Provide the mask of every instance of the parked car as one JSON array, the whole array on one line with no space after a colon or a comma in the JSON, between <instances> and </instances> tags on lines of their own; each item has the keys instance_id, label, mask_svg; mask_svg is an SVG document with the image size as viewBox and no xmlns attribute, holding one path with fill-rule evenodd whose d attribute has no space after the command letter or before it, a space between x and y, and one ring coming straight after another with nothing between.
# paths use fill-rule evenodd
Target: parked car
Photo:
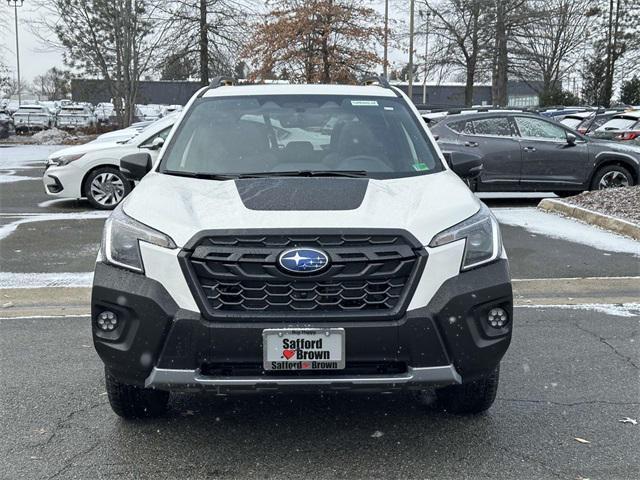
<instances>
[{"instance_id":1,"label":"parked car","mask_svg":"<svg viewBox=\"0 0 640 480\"><path fill-rule=\"evenodd\" d=\"M538 111L539 115L558 121L560 121L567 116L577 113L592 111L592 108L587 107L571 106L560 106L558 107L551 107L539 110Z\"/></svg>"},{"instance_id":2,"label":"parked car","mask_svg":"<svg viewBox=\"0 0 640 480\"><path fill-rule=\"evenodd\" d=\"M110 118L113 113L114 109L113 104L109 103L103 103L105 102L97 104L94 112L96 116L98 123L104 125L109 124Z\"/></svg>"},{"instance_id":3,"label":"parked car","mask_svg":"<svg viewBox=\"0 0 640 480\"><path fill-rule=\"evenodd\" d=\"M182 105L166 105L161 107L161 116L164 117L170 114L180 112L184 109Z\"/></svg>"},{"instance_id":4,"label":"parked car","mask_svg":"<svg viewBox=\"0 0 640 480\"><path fill-rule=\"evenodd\" d=\"M15 134L15 126L13 122L12 118L7 112L0 111L0 139L5 139L10 136Z\"/></svg>"},{"instance_id":5,"label":"parked car","mask_svg":"<svg viewBox=\"0 0 640 480\"><path fill-rule=\"evenodd\" d=\"M123 143L133 138L154 122L139 122L126 128L105 133L100 135L90 143Z\"/></svg>"},{"instance_id":6,"label":"parked car","mask_svg":"<svg viewBox=\"0 0 640 480\"><path fill-rule=\"evenodd\" d=\"M117 112L114 108L111 112L109 118L109 122L107 122L111 125L119 125L118 117L117 116ZM133 123L137 122L142 121L142 114L137 105L134 110L132 122Z\"/></svg>"},{"instance_id":7,"label":"parked car","mask_svg":"<svg viewBox=\"0 0 640 480\"><path fill-rule=\"evenodd\" d=\"M598 138L611 140L638 145L640 145L640 110L634 110L615 115L600 127L595 130L594 137Z\"/></svg>"},{"instance_id":8,"label":"parked car","mask_svg":"<svg viewBox=\"0 0 640 480\"><path fill-rule=\"evenodd\" d=\"M569 128L577 131L578 126L586 120L591 120L596 115L595 111L586 111L584 112L578 112L564 116L560 121L560 123Z\"/></svg>"},{"instance_id":9,"label":"parked car","mask_svg":"<svg viewBox=\"0 0 640 480\"><path fill-rule=\"evenodd\" d=\"M594 131L600 127L609 120L616 114L623 113L619 110L598 110L595 114L583 119L583 121L575 127L575 130L584 135L593 135Z\"/></svg>"},{"instance_id":10,"label":"parked car","mask_svg":"<svg viewBox=\"0 0 640 480\"><path fill-rule=\"evenodd\" d=\"M151 159L155 157L177 119L173 117L156 122L129 140L122 143L89 143L60 150L50 155L43 176L43 181L46 193L52 197L77 199L85 197L94 208L107 210L115 208L131 190L133 185L119 170L120 159L129 154L142 151L149 152Z\"/></svg>"},{"instance_id":11,"label":"parked car","mask_svg":"<svg viewBox=\"0 0 640 480\"><path fill-rule=\"evenodd\" d=\"M156 121L162 117L160 106L156 105L138 105L137 107L140 113L140 120L145 121Z\"/></svg>"},{"instance_id":12,"label":"parked car","mask_svg":"<svg viewBox=\"0 0 640 480\"><path fill-rule=\"evenodd\" d=\"M637 184L640 173L640 149L631 149L608 142L602 142L579 133L553 121L540 116L522 113L488 113L482 114L448 116L432 129L433 135L438 135L441 148L445 151L460 152L481 158L484 166L481 175L471 184L477 191L552 191L562 196L582 191Z\"/></svg>"},{"instance_id":13,"label":"parked car","mask_svg":"<svg viewBox=\"0 0 640 480\"><path fill-rule=\"evenodd\" d=\"M97 122L96 117L91 109L85 105L75 104L62 106L57 115L56 127L60 129L70 130L94 128Z\"/></svg>"},{"instance_id":14,"label":"parked car","mask_svg":"<svg viewBox=\"0 0 640 480\"><path fill-rule=\"evenodd\" d=\"M124 418L158 416L166 410L170 391L198 389L224 393L235 390L358 389L386 391L392 388L433 389L440 406L453 413L476 414L491 407L499 382L499 364L511 340L513 301L509 272L497 221L458 176L475 175L479 162L453 172L446 163L422 119L405 94L381 80L379 86L295 85L214 86L197 91L156 162L147 151L121 158L121 171L140 183L105 223L101 254L96 264L92 297L92 329L95 348L105 365L106 390L113 411ZM318 132L333 123L320 150L303 140L282 146L269 125L274 117L283 127Z\"/></svg>"},{"instance_id":15,"label":"parked car","mask_svg":"<svg viewBox=\"0 0 640 480\"><path fill-rule=\"evenodd\" d=\"M22 105L13 116L13 119L17 133L23 133L29 131L42 130L49 129L55 125L55 116L47 107L35 104L31 105Z\"/></svg>"}]
</instances>

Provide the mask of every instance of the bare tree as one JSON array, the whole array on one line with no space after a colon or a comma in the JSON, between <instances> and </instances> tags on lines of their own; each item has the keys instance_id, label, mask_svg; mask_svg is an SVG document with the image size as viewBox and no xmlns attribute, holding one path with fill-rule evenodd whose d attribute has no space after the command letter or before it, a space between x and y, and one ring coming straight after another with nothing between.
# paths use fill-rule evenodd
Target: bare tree
<instances>
[{"instance_id":1,"label":"bare tree","mask_svg":"<svg viewBox=\"0 0 640 480\"><path fill-rule=\"evenodd\" d=\"M163 57L169 61L175 61L177 56L196 65L202 86L208 85L210 77L218 75L231 75L242 51L246 43L252 40L250 33L250 20L258 13L258 0L167 0L164 9L174 20L171 30L171 37L181 40L168 46ZM166 62L160 62L159 68L163 70L167 68Z\"/></svg>"},{"instance_id":2,"label":"bare tree","mask_svg":"<svg viewBox=\"0 0 640 480\"><path fill-rule=\"evenodd\" d=\"M35 29L55 33L55 44L64 48L63 58L66 64L87 74L100 77L105 81L113 101L120 125L129 125L134 118L136 98L140 79L152 69L158 48L166 39L166 34L170 20L162 16L159 6L164 3L160 0L50 0L41 4L40 9L42 16L35 24ZM43 42L48 40L42 35Z\"/></svg>"},{"instance_id":3,"label":"bare tree","mask_svg":"<svg viewBox=\"0 0 640 480\"><path fill-rule=\"evenodd\" d=\"M473 100L474 83L481 67L482 56L486 53L486 46L489 40L489 17L487 13L490 5L488 0L441 0L437 3L423 0L423 4L432 14L434 18L430 29L436 40L430 61L435 65L448 65L453 67L455 71L463 70L465 81L465 105L472 106Z\"/></svg>"},{"instance_id":4,"label":"bare tree","mask_svg":"<svg viewBox=\"0 0 640 480\"><path fill-rule=\"evenodd\" d=\"M65 98L71 93L71 72L53 67L43 74L35 77L33 81L34 90L39 92L40 95L50 100Z\"/></svg>"},{"instance_id":5,"label":"bare tree","mask_svg":"<svg viewBox=\"0 0 640 480\"><path fill-rule=\"evenodd\" d=\"M383 61L376 52L377 43L384 37L383 23L378 14L362 0L276 0L265 21L257 24L255 37L244 53L251 60L256 68L251 77L266 78L272 75L285 73L290 81L323 82L355 82L358 76L369 74Z\"/></svg>"},{"instance_id":6,"label":"bare tree","mask_svg":"<svg viewBox=\"0 0 640 480\"><path fill-rule=\"evenodd\" d=\"M535 21L521 25L519 29L512 37L510 52L511 70L520 78L526 81L536 80L542 82L542 87L539 91L542 100L552 98L562 91L562 82L582 58L581 54L592 24L592 19L584 14L592 0L530 0L527 8L536 13Z\"/></svg>"}]
</instances>

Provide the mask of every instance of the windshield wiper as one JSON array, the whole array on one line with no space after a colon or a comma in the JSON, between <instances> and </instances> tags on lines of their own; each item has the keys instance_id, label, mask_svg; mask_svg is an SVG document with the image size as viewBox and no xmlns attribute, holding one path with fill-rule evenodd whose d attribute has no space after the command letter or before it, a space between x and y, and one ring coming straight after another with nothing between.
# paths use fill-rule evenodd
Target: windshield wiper
<instances>
[{"instance_id":1,"label":"windshield wiper","mask_svg":"<svg viewBox=\"0 0 640 480\"><path fill-rule=\"evenodd\" d=\"M367 176L367 172L363 170L297 170L295 171L291 171L248 173L238 175L238 178L244 179L249 178L276 177L340 177L361 178Z\"/></svg>"},{"instance_id":2,"label":"windshield wiper","mask_svg":"<svg viewBox=\"0 0 640 480\"><path fill-rule=\"evenodd\" d=\"M224 180L231 180L239 178L239 175L224 174L220 174L197 172L191 172L168 170L164 170L160 173L171 175L192 178L204 179L217 180L223 181Z\"/></svg>"}]
</instances>

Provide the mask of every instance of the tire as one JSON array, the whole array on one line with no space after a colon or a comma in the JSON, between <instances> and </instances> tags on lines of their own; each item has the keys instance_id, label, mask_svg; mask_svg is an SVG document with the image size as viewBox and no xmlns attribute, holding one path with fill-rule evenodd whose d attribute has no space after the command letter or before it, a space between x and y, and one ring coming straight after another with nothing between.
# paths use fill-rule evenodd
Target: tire
<instances>
[{"instance_id":1,"label":"tire","mask_svg":"<svg viewBox=\"0 0 640 480\"><path fill-rule=\"evenodd\" d=\"M617 164L612 164L603 167L597 171L593 178L591 186L591 190L600 190L608 188L612 188L632 186L635 184L633 177L629 170L625 167Z\"/></svg>"},{"instance_id":2,"label":"tire","mask_svg":"<svg viewBox=\"0 0 640 480\"><path fill-rule=\"evenodd\" d=\"M579 194L581 192L575 191L556 191L558 192L553 192L556 196L561 198L565 198Z\"/></svg>"},{"instance_id":3,"label":"tire","mask_svg":"<svg viewBox=\"0 0 640 480\"><path fill-rule=\"evenodd\" d=\"M450 413L466 415L469 414L478 414L487 410L491 407L495 400L499 382L499 365L495 370L488 375L467 383L440 388L436 390L436 394L438 405L441 409Z\"/></svg>"},{"instance_id":4,"label":"tire","mask_svg":"<svg viewBox=\"0 0 640 480\"><path fill-rule=\"evenodd\" d=\"M159 417L168 410L169 392L165 391L148 389L121 383L105 369L105 381L108 398L112 409L118 416L126 419L149 418Z\"/></svg>"},{"instance_id":5,"label":"tire","mask_svg":"<svg viewBox=\"0 0 640 480\"><path fill-rule=\"evenodd\" d=\"M90 204L96 209L107 210L112 210L129 194L132 188L131 184L123 175L118 168L111 167L101 167L92 171L86 178L83 187L83 191Z\"/></svg>"}]
</instances>

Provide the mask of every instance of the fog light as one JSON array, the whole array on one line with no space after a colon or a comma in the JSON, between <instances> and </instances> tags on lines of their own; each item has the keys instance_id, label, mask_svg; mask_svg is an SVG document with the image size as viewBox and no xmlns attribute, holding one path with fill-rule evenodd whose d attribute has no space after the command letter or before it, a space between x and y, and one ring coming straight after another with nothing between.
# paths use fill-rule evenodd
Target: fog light
<instances>
[{"instance_id":1,"label":"fog light","mask_svg":"<svg viewBox=\"0 0 640 480\"><path fill-rule=\"evenodd\" d=\"M491 309L488 313L487 320L490 325L494 328L501 328L505 326L508 321L508 315L506 311L501 308L497 307Z\"/></svg>"},{"instance_id":2,"label":"fog light","mask_svg":"<svg viewBox=\"0 0 640 480\"><path fill-rule=\"evenodd\" d=\"M118 320L117 316L114 312L108 311L103 311L98 315L97 320L97 324L100 329L104 331L113 331L118 325Z\"/></svg>"}]
</instances>

